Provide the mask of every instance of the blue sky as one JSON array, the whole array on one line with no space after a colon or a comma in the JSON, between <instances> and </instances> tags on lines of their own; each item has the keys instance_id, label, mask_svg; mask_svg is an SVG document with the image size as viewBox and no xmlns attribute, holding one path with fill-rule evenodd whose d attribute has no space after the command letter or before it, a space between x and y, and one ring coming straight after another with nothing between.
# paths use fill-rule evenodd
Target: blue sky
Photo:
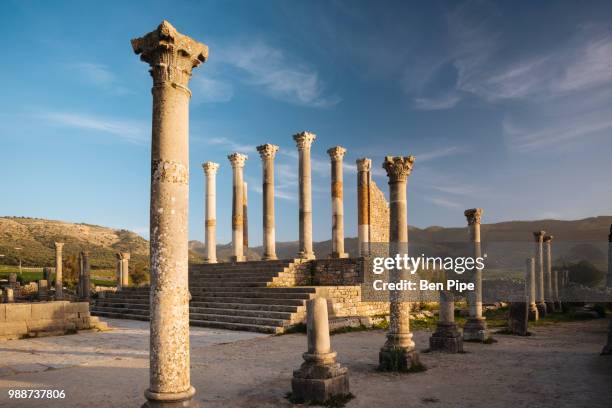
<instances>
[{"instance_id":1,"label":"blue sky","mask_svg":"<svg viewBox=\"0 0 612 408\"><path fill-rule=\"evenodd\" d=\"M210 60L195 70L192 82L190 157L190 238L203 239L203 174L200 163L210 160L221 164L218 176L218 241L230 241L231 201L231 168L226 157L233 150L249 154L245 172L249 187L250 243L261 244L261 162L254 146L270 142L282 147L277 156L277 240L297 240L297 151L291 135L304 129L318 134L313 149L314 239L327 240L331 234L329 146L345 146L345 192L346 236L356 236L356 157L368 156L374 160L374 179L387 192L387 184L381 165L384 155L416 155L416 162L408 187L409 223L418 226L465 226L464 208L484 207L484 222L549 218L571 219L611 214L612 82L612 4L608 2L461 2L267 1L95 2L7 1L0 6L0 29L5 53L0 69L4 81L0 97L0 166L2 195L0 214L41 217L130 229L148 237L151 83L147 68L132 51L129 40L151 31L165 18L180 31L210 46Z\"/></svg>"}]
</instances>

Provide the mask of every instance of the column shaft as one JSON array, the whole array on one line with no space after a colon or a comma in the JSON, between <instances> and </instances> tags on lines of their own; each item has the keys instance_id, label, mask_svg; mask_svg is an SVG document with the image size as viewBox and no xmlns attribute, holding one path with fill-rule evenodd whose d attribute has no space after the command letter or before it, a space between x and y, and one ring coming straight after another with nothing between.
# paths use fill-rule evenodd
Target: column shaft
<instances>
[{"instance_id":1,"label":"column shaft","mask_svg":"<svg viewBox=\"0 0 612 408\"><path fill-rule=\"evenodd\" d=\"M90 268L89 253L85 251L81 252L82 265L82 269L81 298L89 302L90 296Z\"/></svg>"},{"instance_id":2,"label":"column shaft","mask_svg":"<svg viewBox=\"0 0 612 408\"><path fill-rule=\"evenodd\" d=\"M274 193L275 189L274 162L275 155L279 148L278 146L270 144L266 144L256 147L262 160L263 218L263 260L273 260L277 259L275 248L275 220Z\"/></svg>"},{"instance_id":3,"label":"column shaft","mask_svg":"<svg viewBox=\"0 0 612 408\"><path fill-rule=\"evenodd\" d=\"M244 192L243 169L247 156L239 153L233 153L227 157L232 165L233 175L233 186L232 209L232 248L233 252L231 258L232 262L241 262L245 260L244 255L244 237L243 233L244 223L243 215L244 207Z\"/></svg>"},{"instance_id":4,"label":"column shaft","mask_svg":"<svg viewBox=\"0 0 612 408\"><path fill-rule=\"evenodd\" d=\"M544 270L544 299L547 309L547 311L552 312L556 311L554 299L552 279L552 265L551 242L553 237L550 235L546 235L544 238L543 248Z\"/></svg>"},{"instance_id":5,"label":"column shaft","mask_svg":"<svg viewBox=\"0 0 612 408\"><path fill-rule=\"evenodd\" d=\"M331 159L331 189L332 211L332 249L331 258L347 258L348 254L344 250L344 227L343 192L343 158L346 151L343 147L337 146L328 150L328 153Z\"/></svg>"},{"instance_id":6,"label":"column shaft","mask_svg":"<svg viewBox=\"0 0 612 408\"><path fill-rule=\"evenodd\" d=\"M358 173L357 174L357 195L358 231L358 246L359 256L370 256L370 250L370 182L371 160L367 158L362 158L357 160Z\"/></svg>"},{"instance_id":7,"label":"column shaft","mask_svg":"<svg viewBox=\"0 0 612 408\"><path fill-rule=\"evenodd\" d=\"M122 255L121 261L122 265L121 270L121 283L122 287L129 287L129 265L130 253L126 252L125 251Z\"/></svg>"},{"instance_id":8,"label":"column shaft","mask_svg":"<svg viewBox=\"0 0 612 408\"><path fill-rule=\"evenodd\" d=\"M311 168L311 145L317 136L308 132L302 132L293 136L298 148L299 154L299 250L298 257L304 259L314 259L315 255L313 251L312 240L312 223Z\"/></svg>"},{"instance_id":9,"label":"column shaft","mask_svg":"<svg viewBox=\"0 0 612 408\"><path fill-rule=\"evenodd\" d=\"M55 299L63 299L63 266L62 257L63 243L55 242L56 255L56 259L55 268L56 272L55 281Z\"/></svg>"},{"instance_id":10,"label":"column shaft","mask_svg":"<svg viewBox=\"0 0 612 408\"><path fill-rule=\"evenodd\" d=\"M536 287L535 264L535 259L532 257L526 259L526 273L525 277L526 287L526 294L528 301L528 317L530 321L536 321L539 319L539 315L538 310L536 304Z\"/></svg>"},{"instance_id":11,"label":"column shaft","mask_svg":"<svg viewBox=\"0 0 612 408\"><path fill-rule=\"evenodd\" d=\"M205 263L217 263L216 248L216 173L219 167L219 164L211 162L205 162L203 166L206 178L205 207L205 244L206 254Z\"/></svg>"},{"instance_id":12,"label":"column shaft","mask_svg":"<svg viewBox=\"0 0 612 408\"><path fill-rule=\"evenodd\" d=\"M535 240L535 258L536 280L536 303L540 319L548 313L544 295L544 267L543 246L543 242L545 231L541 231L533 232Z\"/></svg>"},{"instance_id":13,"label":"column shaft","mask_svg":"<svg viewBox=\"0 0 612 408\"><path fill-rule=\"evenodd\" d=\"M243 184L243 252L246 260L248 254L249 241L248 238L248 185L246 181Z\"/></svg>"}]
</instances>

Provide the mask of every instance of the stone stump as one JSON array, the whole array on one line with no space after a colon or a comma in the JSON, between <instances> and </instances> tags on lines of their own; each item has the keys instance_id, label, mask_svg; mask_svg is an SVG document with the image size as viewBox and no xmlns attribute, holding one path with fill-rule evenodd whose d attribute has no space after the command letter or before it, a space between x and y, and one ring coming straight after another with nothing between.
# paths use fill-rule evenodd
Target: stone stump
<instances>
[{"instance_id":1,"label":"stone stump","mask_svg":"<svg viewBox=\"0 0 612 408\"><path fill-rule=\"evenodd\" d=\"M9 275L8 284L9 282L9 287L14 289L15 288L17 287L17 274L15 273L10 273Z\"/></svg>"},{"instance_id":2,"label":"stone stump","mask_svg":"<svg viewBox=\"0 0 612 408\"><path fill-rule=\"evenodd\" d=\"M430 350L435 351L439 351L451 353L458 353L463 351L463 339L454 320L454 294L449 291L442 291L440 294L440 304L439 319L435 331L430 338Z\"/></svg>"},{"instance_id":3,"label":"stone stump","mask_svg":"<svg viewBox=\"0 0 612 408\"><path fill-rule=\"evenodd\" d=\"M42 301L46 301L48 298L48 281L44 279L38 281L38 299Z\"/></svg>"},{"instance_id":4,"label":"stone stump","mask_svg":"<svg viewBox=\"0 0 612 408\"><path fill-rule=\"evenodd\" d=\"M349 391L348 369L335 361L337 353L331 350L327 306L325 298L315 298L307 302L307 328L308 350L303 356L304 362L301 367L293 372L292 387L292 398L294 402L300 402L322 403L333 397L347 395Z\"/></svg>"},{"instance_id":5,"label":"stone stump","mask_svg":"<svg viewBox=\"0 0 612 408\"><path fill-rule=\"evenodd\" d=\"M14 301L14 290L11 288L5 288L5 302L8 303L13 303Z\"/></svg>"},{"instance_id":6,"label":"stone stump","mask_svg":"<svg viewBox=\"0 0 612 408\"><path fill-rule=\"evenodd\" d=\"M508 324L507 328L509 333L521 336L528 336L529 307L527 302L512 302L509 307Z\"/></svg>"}]
</instances>

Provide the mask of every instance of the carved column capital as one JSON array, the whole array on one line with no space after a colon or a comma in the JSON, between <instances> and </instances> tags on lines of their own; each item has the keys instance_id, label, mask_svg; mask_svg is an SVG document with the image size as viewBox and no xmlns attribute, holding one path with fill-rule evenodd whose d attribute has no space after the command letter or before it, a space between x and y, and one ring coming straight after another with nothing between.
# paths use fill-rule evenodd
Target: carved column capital
<instances>
[{"instance_id":1,"label":"carved column capital","mask_svg":"<svg viewBox=\"0 0 612 408\"><path fill-rule=\"evenodd\" d=\"M390 183L395 182L405 182L411 173L415 159L415 156L386 156L383 163L382 167L386 170L388 178Z\"/></svg>"},{"instance_id":2,"label":"carved column capital","mask_svg":"<svg viewBox=\"0 0 612 408\"><path fill-rule=\"evenodd\" d=\"M186 89L193 69L208 59L208 46L196 41L189 37L179 33L170 23L164 20L155 30L142 37L130 40L135 53L140 55L141 60L147 62L151 67L150 73L154 81L154 85L171 84Z\"/></svg>"},{"instance_id":3,"label":"carved column capital","mask_svg":"<svg viewBox=\"0 0 612 408\"><path fill-rule=\"evenodd\" d=\"M544 230L540 230L540 231L533 232L534 238L535 238L535 242L540 243L538 242L543 242L546 232Z\"/></svg>"},{"instance_id":4,"label":"carved column capital","mask_svg":"<svg viewBox=\"0 0 612 408\"><path fill-rule=\"evenodd\" d=\"M209 161L202 164L203 169L205 174L208 175L215 175L220 166L220 164L212 162Z\"/></svg>"},{"instance_id":5,"label":"carved column capital","mask_svg":"<svg viewBox=\"0 0 612 408\"><path fill-rule=\"evenodd\" d=\"M474 209L469 209L464 211L464 215L465 215L467 219L468 225L479 224L481 223L481 217L483 212L483 208L472 208Z\"/></svg>"},{"instance_id":6,"label":"carved column capital","mask_svg":"<svg viewBox=\"0 0 612 408\"><path fill-rule=\"evenodd\" d=\"M54 243L55 247L56 251L57 251L61 252L63 248L64 244L65 243L60 242L56 242Z\"/></svg>"},{"instance_id":7,"label":"carved column capital","mask_svg":"<svg viewBox=\"0 0 612 408\"><path fill-rule=\"evenodd\" d=\"M327 152L330 157L333 161L337 161L342 160L346 152L346 149L340 146L336 146L327 150Z\"/></svg>"},{"instance_id":8,"label":"carved column capital","mask_svg":"<svg viewBox=\"0 0 612 408\"><path fill-rule=\"evenodd\" d=\"M555 237L552 235L545 235L543 238L543 242L546 243L550 244L552 240Z\"/></svg>"},{"instance_id":9,"label":"carved column capital","mask_svg":"<svg viewBox=\"0 0 612 408\"><path fill-rule=\"evenodd\" d=\"M271 144L264 144L256 147L256 148L259 153L262 160L269 159L274 159L277 151L279 150L279 146Z\"/></svg>"},{"instance_id":10,"label":"carved column capital","mask_svg":"<svg viewBox=\"0 0 612 408\"><path fill-rule=\"evenodd\" d=\"M365 158L360 158L356 160L357 167L359 172L366 171L368 172L372 170L371 169L372 160L364 157Z\"/></svg>"},{"instance_id":11,"label":"carved column capital","mask_svg":"<svg viewBox=\"0 0 612 408\"><path fill-rule=\"evenodd\" d=\"M248 157L247 155L235 152L227 156L229 161L230 161L232 168L243 168Z\"/></svg>"},{"instance_id":12,"label":"carved column capital","mask_svg":"<svg viewBox=\"0 0 612 408\"><path fill-rule=\"evenodd\" d=\"M296 143L298 149L300 150L309 149L311 145L316 138L316 135L313 133L305 131L293 135L293 138Z\"/></svg>"}]
</instances>

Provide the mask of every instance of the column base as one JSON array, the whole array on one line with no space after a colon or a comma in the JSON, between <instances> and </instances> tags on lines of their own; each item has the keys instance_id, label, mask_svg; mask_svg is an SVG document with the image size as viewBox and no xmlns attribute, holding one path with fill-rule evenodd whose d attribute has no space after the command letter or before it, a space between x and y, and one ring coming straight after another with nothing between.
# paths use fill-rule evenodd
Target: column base
<instances>
[{"instance_id":1,"label":"column base","mask_svg":"<svg viewBox=\"0 0 612 408\"><path fill-rule=\"evenodd\" d=\"M197 407L197 401L193 401L191 398L195 395L196 389L191 385L187 391L175 393L159 393L148 390L150 389L145 390L144 395L148 401L141 407L160 408L171 408L188 407L190 408Z\"/></svg>"},{"instance_id":2,"label":"column base","mask_svg":"<svg viewBox=\"0 0 612 408\"><path fill-rule=\"evenodd\" d=\"M421 370L422 366L419 360L419 353L413 348L391 347L384 345L379 352L379 364L378 368L380 371L407 372Z\"/></svg>"},{"instance_id":3,"label":"column base","mask_svg":"<svg viewBox=\"0 0 612 408\"><path fill-rule=\"evenodd\" d=\"M205 264L214 264L218 263L218 262L216 258L214 259L209 259L205 258L204 261Z\"/></svg>"},{"instance_id":4,"label":"column base","mask_svg":"<svg viewBox=\"0 0 612 408\"><path fill-rule=\"evenodd\" d=\"M546 307L548 314L555 312L555 309L554 302L550 301L545 301Z\"/></svg>"},{"instance_id":5,"label":"column base","mask_svg":"<svg viewBox=\"0 0 612 408\"><path fill-rule=\"evenodd\" d=\"M536 306L538 310L539 317L540 319L545 317L548 313L546 312L548 312L546 304L543 302L538 302L536 305Z\"/></svg>"},{"instance_id":6,"label":"column base","mask_svg":"<svg viewBox=\"0 0 612 408\"><path fill-rule=\"evenodd\" d=\"M302 251L301 251L299 252L298 252L297 256L299 259L312 260L316 259L314 252L307 253Z\"/></svg>"},{"instance_id":7,"label":"column base","mask_svg":"<svg viewBox=\"0 0 612 408\"><path fill-rule=\"evenodd\" d=\"M231 256L230 259L231 262L244 262L246 260L245 256Z\"/></svg>"},{"instance_id":8,"label":"column base","mask_svg":"<svg viewBox=\"0 0 612 408\"><path fill-rule=\"evenodd\" d=\"M343 253L333 252L330 254L330 258L338 259L347 258L349 257L348 253Z\"/></svg>"},{"instance_id":9,"label":"column base","mask_svg":"<svg viewBox=\"0 0 612 408\"><path fill-rule=\"evenodd\" d=\"M272 260L276 260L278 259L276 255L274 254L272 255L264 255L262 258L262 260L267 261Z\"/></svg>"},{"instance_id":10,"label":"column base","mask_svg":"<svg viewBox=\"0 0 612 408\"><path fill-rule=\"evenodd\" d=\"M429 339L430 347L430 351L439 351L449 353L456 353L463 352L463 338L457 327L456 323L441 323L439 322L435 331Z\"/></svg>"},{"instance_id":11,"label":"column base","mask_svg":"<svg viewBox=\"0 0 612 408\"><path fill-rule=\"evenodd\" d=\"M464 326L463 331L463 341L485 342L491 338L490 333L487 327L486 323L486 319L482 317L476 318L470 317Z\"/></svg>"},{"instance_id":12,"label":"column base","mask_svg":"<svg viewBox=\"0 0 612 408\"><path fill-rule=\"evenodd\" d=\"M528 320L531 321L538 321L539 319L539 312L537 307L535 303L529 305L528 314Z\"/></svg>"}]
</instances>

